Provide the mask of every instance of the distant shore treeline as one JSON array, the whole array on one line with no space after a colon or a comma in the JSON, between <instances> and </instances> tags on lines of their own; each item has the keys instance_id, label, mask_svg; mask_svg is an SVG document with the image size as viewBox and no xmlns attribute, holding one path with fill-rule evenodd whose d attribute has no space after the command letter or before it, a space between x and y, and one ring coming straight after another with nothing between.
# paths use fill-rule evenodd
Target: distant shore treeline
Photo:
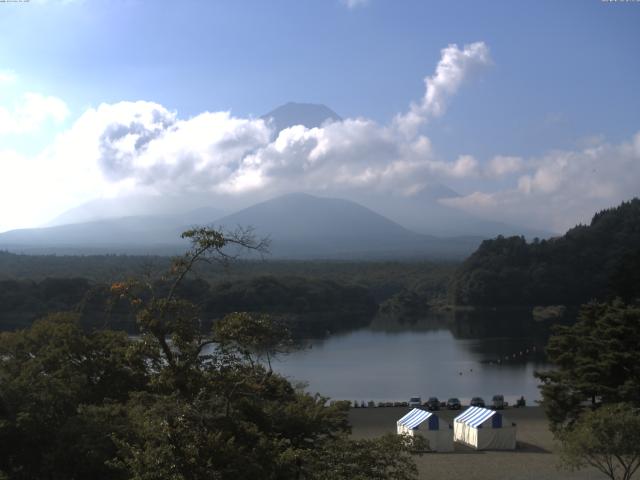
<instances>
[{"instance_id":1,"label":"distant shore treeline","mask_svg":"<svg viewBox=\"0 0 640 480\"><path fill-rule=\"evenodd\" d=\"M200 279L185 280L180 286L178 296L195 304L200 308L203 329L208 331L215 320L231 312L239 311L269 313L285 322L294 333L300 336L324 334L327 330L333 331L367 325L379 307L368 290L362 287L342 284L329 280L317 280L299 277L283 277L261 276L246 280L230 281L212 284ZM0 280L0 330L11 330L28 327L37 319L55 311L74 311L79 313L82 325L87 328L108 328L137 333L134 311L127 302L112 295L109 283L92 283L83 278L57 279L50 278L38 282L26 280ZM154 285L157 291L165 288L161 281L157 281Z\"/></svg>"},{"instance_id":2,"label":"distant shore treeline","mask_svg":"<svg viewBox=\"0 0 640 480\"><path fill-rule=\"evenodd\" d=\"M640 296L640 200L636 198L617 207L599 212L593 218L589 226L579 225L568 231L564 236L547 240L535 240L528 244L523 237L501 237L485 241L460 267L454 277L449 289L449 300L456 305L490 306L579 305L594 299L604 299L618 296L628 301Z\"/></svg>"},{"instance_id":3,"label":"distant shore treeline","mask_svg":"<svg viewBox=\"0 0 640 480\"><path fill-rule=\"evenodd\" d=\"M370 320L380 304L395 311L424 312L430 302L445 300L447 285L457 265L448 263L385 261L371 262L321 261L250 261L238 260L227 269L214 265L202 265L196 271L196 275L184 285L183 292L201 308L203 318L207 321L230 311L259 311L270 312L286 319L295 333L302 335L323 335L327 332L363 326ZM82 309L84 325L134 330L135 322L127 306L114 301L110 296L109 284L132 278L155 278L168 269L171 259L167 257L111 255L83 256L33 256L0 252L0 330L10 330L28 326L36 319L51 312ZM404 305L407 298L415 299L414 305Z\"/></svg>"}]
</instances>

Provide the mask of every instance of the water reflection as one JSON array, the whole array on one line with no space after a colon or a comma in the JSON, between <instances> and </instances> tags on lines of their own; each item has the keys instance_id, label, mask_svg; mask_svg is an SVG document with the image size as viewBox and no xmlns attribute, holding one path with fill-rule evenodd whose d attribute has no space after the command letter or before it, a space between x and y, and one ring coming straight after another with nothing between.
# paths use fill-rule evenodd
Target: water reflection
<instances>
[{"instance_id":1,"label":"water reflection","mask_svg":"<svg viewBox=\"0 0 640 480\"><path fill-rule=\"evenodd\" d=\"M276 368L282 373L295 380L307 381L311 392L317 391L336 399L387 401L392 400L405 400L414 395L425 397L434 395L442 399L454 396L465 399L478 395L488 401L496 393L504 394L509 402L523 394L528 400L538 399L539 395L533 372L547 367L543 353L549 331L546 325L534 322L528 312L448 312L429 315L423 318L400 320L384 316L376 317L368 327L309 342L308 348L281 359Z\"/></svg>"}]
</instances>

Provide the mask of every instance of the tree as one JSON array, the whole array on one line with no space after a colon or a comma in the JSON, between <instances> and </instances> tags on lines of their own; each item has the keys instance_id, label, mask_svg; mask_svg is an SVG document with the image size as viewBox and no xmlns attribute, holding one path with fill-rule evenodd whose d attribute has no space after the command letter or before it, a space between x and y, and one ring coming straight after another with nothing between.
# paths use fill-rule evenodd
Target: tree
<instances>
[{"instance_id":1,"label":"tree","mask_svg":"<svg viewBox=\"0 0 640 480\"><path fill-rule=\"evenodd\" d=\"M465 260L456 272L449 289L451 301L456 304L479 306L512 306L565 305L576 306L594 299L604 301L620 296L630 303L639 297L638 276L640 233L640 198L635 198L616 207L595 214L589 226L579 224L560 237L529 243L522 237L498 238L483 241L476 251Z\"/></svg>"},{"instance_id":2,"label":"tree","mask_svg":"<svg viewBox=\"0 0 640 480\"><path fill-rule=\"evenodd\" d=\"M417 477L418 471L412 457L414 453L428 450L426 438L419 436L413 437L388 434L377 439L351 440L347 438L343 438L331 443L325 448L314 452L313 459L306 468L307 474L304 478L320 480L410 480Z\"/></svg>"},{"instance_id":3,"label":"tree","mask_svg":"<svg viewBox=\"0 0 640 480\"><path fill-rule=\"evenodd\" d=\"M211 334L203 332L197 310L192 304L177 298L175 292L198 262L206 259L227 260L223 250L228 239L213 230L197 229L183 235L192 240L192 248L183 258L177 259L167 277L168 287L165 292L155 292L151 286L137 281L114 285L114 294L127 296L138 309L138 324L143 334L142 340L136 344L138 351L145 353L153 372L151 392L132 395L125 409L130 429L115 437L120 452L113 464L135 479L165 478L194 480L214 478L253 479L304 479L329 478L324 475L329 465L335 465L336 473L331 479L354 478L347 473L352 470L377 472L372 478L392 478L400 480L414 478L417 469L410 459L410 446L402 439L394 436L380 441L356 442L347 437L350 431L347 419L348 405L341 401L326 407L327 398L298 390L271 369L271 358L290 349L290 334L282 324L263 314L240 312L229 314L215 324ZM242 236L234 244L247 248L261 249L250 237Z\"/></svg>"},{"instance_id":4,"label":"tree","mask_svg":"<svg viewBox=\"0 0 640 480\"><path fill-rule=\"evenodd\" d=\"M260 359L265 358L270 372L272 371L271 359L278 354L287 353L292 347L292 339L289 331L282 323L274 321L270 316L262 314L250 314L246 312L236 312L226 316L222 322L218 322L214 326L213 336L219 346L227 351L236 351L252 364L257 363Z\"/></svg>"},{"instance_id":5,"label":"tree","mask_svg":"<svg viewBox=\"0 0 640 480\"><path fill-rule=\"evenodd\" d=\"M640 350L637 345L640 334L640 306L624 305L619 300L608 304L598 303L586 304L581 310L578 321L573 326L558 326L549 341L547 351L549 361L557 367L553 370L536 374L542 381L541 390L544 407L554 432L559 432L573 424L584 410L585 400L594 406L599 403L629 402L640 405Z\"/></svg>"},{"instance_id":6,"label":"tree","mask_svg":"<svg viewBox=\"0 0 640 480\"><path fill-rule=\"evenodd\" d=\"M126 400L130 391L143 389L147 381L146 367L143 358L129 353L130 343L125 333L109 331L86 333L80 329L77 315L64 313L49 316L35 323L29 330L0 333L0 453L0 472L4 470L10 478L19 479L43 478L56 479L92 478L101 479L114 479L113 473L104 464L104 460L115 454L115 447L104 432L89 428L82 417L81 409L83 405L98 405Z\"/></svg>"},{"instance_id":7,"label":"tree","mask_svg":"<svg viewBox=\"0 0 640 480\"><path fill-rule=\"evenodd\" d=\"M262 250L264 245L245 233L228 236L215 230L195 229L182 235L192 240L192 248L175 262L160 284L139 279L112 284L111 292L118 301L128 300L137 311L137 323L142 336L132 341L125 334L108 331L85 332L77 326L77 318L62 315L35 324L31 329L0 335L0 476L22 480L37 478L78 480L83 478L149 480L262 479L283 480L369 478L407 480L416 477L416 468L411 459L413 445L401 437L391 436L378 440L354 441L349 437L348 404L340 401L327 406L328 398L303 392L270 368L270 358L288 348L288 331L269 317L261 314L233 313L216 323L212 332L206 330L197 307L176 293L200 261L226 262L233 257L228 246Z\"/></svg>"},{"instance_id":8,"label":"tree","mask_svg":"<svg viewBox=\"0 0 640 480\"><path fill-rule=\"evenodd\" d=\"M628 404L609 404L592 411L585 412L575 424L573 428L563 433L560 437L562 444L562 459L566 467L572 470L578 470L588 465L597 469L612 480L630 480L640 466L640 409Z\"/></svg>"}]
</instances>

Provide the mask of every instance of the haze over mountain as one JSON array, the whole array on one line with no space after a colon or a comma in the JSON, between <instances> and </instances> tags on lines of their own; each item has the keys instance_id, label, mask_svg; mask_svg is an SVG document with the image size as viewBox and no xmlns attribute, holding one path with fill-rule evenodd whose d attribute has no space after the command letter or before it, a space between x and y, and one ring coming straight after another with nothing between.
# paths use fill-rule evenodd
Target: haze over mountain
<instances>
[{"instance_id":1,"label":"haze over mountain","mask_svg":"<svg viewBox=\"0 0 640 480\"><path fill-rule=\"evenodd\" d=\"M330 183L306 192L322 196L349 199L368 207L410 230L427 235L444 236L480 236L489 238L498 235L523 235L528 238L552 236L549 232L486 220L442 204L440 200L461 198L457 192L436 180L422 182L414 191L401 193L374 189L356 189L346 190ZM211 210L205 220L220 218L226 213L234 212L285 193L299 192L300 188L294 181L274 188L251 190L240 194L208 193L197 193L165 195L155 194L138 194L91 201L70 210L48 222L45 226L60 225L129 216L169 215L192 216L193 209L200 208ZM261 117L269 123L275 136L284 129L297 125L314 128L343 120L336 112L324 105L291 102L278 107ZM198 217L184 221L189 224L201 222Z\"/></svg>"},{"instance_id":2,"label":"haze over mountain","mask_svg":"<svg viewBox=\"0 0 640 480\"><path fill-rule=\"evenodd\" d=\"M125 217L179 217L182 224L191 224L208 223L230 212L209 205L211 200L209 196L195 195L177 197L150 195L136 195L109 199L97 199L78 206L67 211L56 217L43 226L56 226L110 219L117 219Z\"/></svg>"},{"instance_id":3,"label":"haze over mountain","mask_svg":"<svg viewBox=\"0 0 640 480\"><path fill-rule=\"evenodd\" d=\"M139 194L90 201L61 214L47 224L48 228L13 230L0 235L0 247L15 251L39 253L176 253L187 245L179 239L179 234L191 225L218 223L226 227L253 226L259 235L269 235L272 239L272 256L291 258L403 257L422 256L445 258L459 258L472 252L479 242L479 237L490 238L499 234L547 237L550 233L485 220L441 204L439 199L460 197L457 192L437 181L430 181L406 195L358 189L347 192L326 185L322 195L342 198L322 198L294 192L273 198L269 190L235 195L196 193L177 195ZM297 125L312 128L341 121L341 117L325 105L289 102L262 116L277 135L284 129ZM433 236L458 238L442 240ZM237 212L224 217L230 211Z\"/></svg>"},{"instance_id":4,"label":"haze over mountain","mask_svg":"<svg viewBox=\"0 0 640 480\"><path fill-rule=\"evenodd\" d=\"M257 236L268 236L271 240L271 252L274 257L301 258L410 257L422 256L446 258L459 258L467 255L477 247L481 239L465 237L442 239L413 232L385 217L357 203L348 200L332 198L323 198L301 193L284 195L255 205L220 219L215 223L227 229L245 225L253 226Z\"/></svg>"},{"instance_id":5,"label":"haze over mountain","mask_svg":"<svg viewBox=\"0 0 640 480\"><path fill-rule=\"evenodd\" d=\"M215 210L199 209L182 215L148 215L107 218L86 222L79 222L40 228L11 230L0 234L0 249L25 253L92 254L118 253L143 254L179 254L187 247L187 243L180 238L181 233L192 226L213 223L216 218Z\"/></svg>"},{"instance_id":6,"label":"haze over mountain","mask_svg":"<svg viewBox=\"0 0 640 480\"><path fill-rule=\"evenodd\" d=\"M0 248L27 253L136 253L174 254L187 246L179 237L180 233L195 223L210 224L230 230L240 227L253 226L257 237L267 236L271 239L270 258L320 258L412 258L416 257L440 259L463 258L472 252L482 240L478 237L460 237L443 239L416 233L363 206L348 200L318 197L306 194L297 193L284 195L252 206L217 220L207 216L207 211L192 212L192 216L136 216L79 223L44 228L15 230L0 234ZM198 217L204 221L190 222Z\"/></svg>"}]
</instances>

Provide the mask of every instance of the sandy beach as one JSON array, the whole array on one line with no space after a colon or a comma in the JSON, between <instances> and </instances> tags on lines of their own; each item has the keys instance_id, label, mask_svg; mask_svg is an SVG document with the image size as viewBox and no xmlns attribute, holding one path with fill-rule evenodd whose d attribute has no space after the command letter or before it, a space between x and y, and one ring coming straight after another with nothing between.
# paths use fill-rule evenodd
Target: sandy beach
<instances>
[{"instance_id":1,"label":"sandy beach","mask_svg":"<svg viewBox=\"0 0 640 480\"><path fill-rule=\"evenodd\" d=\"M575 473L559 469L559 460L558 449L548 428L548 422L541 407L526 407L524 408L509 408L503 411L506 420L517 423L517 449L513 451L477 451L462 445L456 444L454 453L430 453L416 457L421 479L438 479L443 480L454 479L477 480L490 479L503 480L570 479L598 480L608 478L593 469L586 469ZM357 438L370 438L396 432L396 421L410 409L405 407L389 407L385 408L351 408L350 418L353 429L353 436ZM437 412L441 420L451 423L458 412L444 410Z\"/></svg>"}]
</instances>

